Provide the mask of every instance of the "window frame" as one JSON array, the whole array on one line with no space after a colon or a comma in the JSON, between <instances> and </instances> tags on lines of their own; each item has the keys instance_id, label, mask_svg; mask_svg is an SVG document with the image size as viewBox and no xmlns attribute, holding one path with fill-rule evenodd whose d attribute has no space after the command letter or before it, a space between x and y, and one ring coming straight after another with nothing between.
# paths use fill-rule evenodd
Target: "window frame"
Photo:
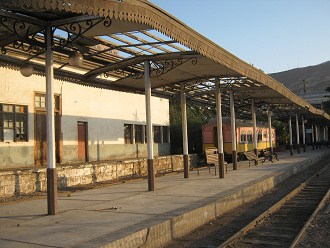
<instances>
[{"instance_id":1,"label":"window frame","mask_svg":"<svg viewBox=\"0 0 330 248\"><path fill-rule=\"evenodd\" d=\"M35 92L34 97L34 105L35 111L46 111L47 101L46 103L46 94L41 92ZM61 95L59 94L54 94L54 112L57 113L61 113L62 103L61 99ZM45 106L44 107L38 106L36 104L36 98L38 97L43 97L45 99L44 104L45 102Z\"/></svg>"},{"instance_id":2,"label":"window frame","mask_svg":"<svg viewBox=\"0 0 330 248\"><path fill-rule=\"evenodd\" d=\"M252 143L253 141L253 136L252 131L248 131L247 134L247 141L248 143Z\"/></svg>"},{"instance_id":3,"label":"window frame","mask_svg":"<svg viewBox=\"0 0 330 248\"><path fill-rule=\"evenodd\" d=\"M144 125L140 124L135 124L134 127L134 138L135 144L141 144L145 143L145 136Z\"/></svg>"},{"instance_id":4,"label":"window frame","mask_svg":"<svg viewBox=\"0 0 330 248\"><path fill-rule=\"evenodd\" d=\"M5 130L12 130L12 137L11 141L16 142L27 142L29 141L28 128L28 105L18 104L0 103L0 142L4 142L8 140L6 139L5 141ZM11 116L12 120L12 127L6 127L5 124L6 116ZM12 110L10 111L6 111L3 106L11 106ZM22 127L24 131L23 133L24 137L22 138L18 138L18 135L22 135ZM22 111L17 111L17 107L22 109ZM19 122L19 126L18 128L18 123L16 122ZM18 132L18 130L21 130L21 132Z\"/></svg>"},{"instance_id":5,"label":"window frame","mask_svg":"<svg viewBox=\"0 0 330 248\"><path fill-rule=\"evenodd\" d=\"M169 126L162 126L162 134L163 138L162 139L162 143L170 143L169 136Z\"/></svg>"},{"instance_id":6,"label":"window frame","mask_svg":"<svg viewBox=\"0 0 330 248\"><path fill-rule=\"evenodd\" d=\"M124 124L124 144L133 144L133 124L125 123ZM125 132L127 131L125 130L129 130L129 134Z\"/></svg>"},{"instance_id":7,"label":"window frame","mask_svg":"<svg viewBox=\"0 0 330 248\"><path fill-rule=\"evenodd\" d=\"M156 125L154 125L153 128L153 137L154 143L162 143L162 126Z\"/></svg>"},{"instance_id":8,"label":"window frame","mask_svg":"<svg viewBox=\"0 0 330 248\"><path fill-rule=\"evenodd\" d=\"M240 142L242 143L246 143L247 139L246 135L246 131L241 131L240 134Z\"/></svg>"}]
</instances>

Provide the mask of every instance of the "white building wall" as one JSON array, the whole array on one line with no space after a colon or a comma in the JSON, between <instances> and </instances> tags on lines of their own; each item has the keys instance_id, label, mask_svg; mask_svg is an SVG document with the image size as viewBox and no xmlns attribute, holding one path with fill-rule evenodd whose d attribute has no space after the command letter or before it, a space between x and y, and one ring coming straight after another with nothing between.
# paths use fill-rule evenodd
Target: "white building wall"
<instances>
[{"instance_id":1,"label":"white building wall","mask_svg":"<svg viewBox=\"0 0 330 248\"><path fill-rule=\"evenodd\" d=\"M130 157L135 153L142 156L145 149L144 144L136 145L124 145L124 123L135 124L145 124L145 104L144 95L140 95L94 88L61 81L55 79L54 89L54 93L61 95L62 103L62 121L61 125L63 144L62 162L73 162L77 156L78 135L77 126L77 121L83 121L88 122L88 144L90 148L90 160L111 159L111 158ZM37 75L33 75L27 78L22 76L19 71L6 68L0 67L0 103L28 105L28 142L0 142L0 166L27 165L34 165L34 92L45 93L45 78ZM169 126L169 100L152 97L152 121L154 125ZM169 143L161 151L169 154ZM155 144L157 153L158 144Z\"/></svg>"}]
</instances>

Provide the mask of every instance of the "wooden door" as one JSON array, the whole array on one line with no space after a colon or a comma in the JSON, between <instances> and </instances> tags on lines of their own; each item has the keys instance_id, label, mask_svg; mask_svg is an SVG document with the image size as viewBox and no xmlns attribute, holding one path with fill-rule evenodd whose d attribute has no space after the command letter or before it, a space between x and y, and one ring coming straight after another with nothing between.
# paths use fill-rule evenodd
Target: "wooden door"
<instances>
[{"instance_id":1,"label":"wooden door","mask_svg":"<svg viewBox=\"0 0 330 248\"><path fill-rule=\"evenodd\" d=\"M35 164L38 165L46 165L47 161L47 146L46 125L46 113L44 112L37 112L35 116Z\"/></svg>"},{"instance_id":2,"label":"wooden door","mask_svg":"<svg viewBox=\"0 0 330 248\"><path fill-rule=\"evenodd\" d=\"M84 162L88 161L88 142L87 123L85 122L78 122L78 161L84 161Z\"/></svg>"},{"instance_id":3,"label":"wooden door","mask_svg":"<svg viewBox=\"0 0 330 248\"><path fill-rule=\"evenodd\" d=\"M47 163L47 136L46 129L47 125L46 120L46 112L42 111L37 111L35 115L35 150L34 148L35 164L38 165L46 165ZM61 129L61 116L57 113L55 113L55 148L56 162L59 163L61 162L60 143L61 145L60 139Z\"/></svg>"}]
</instances>

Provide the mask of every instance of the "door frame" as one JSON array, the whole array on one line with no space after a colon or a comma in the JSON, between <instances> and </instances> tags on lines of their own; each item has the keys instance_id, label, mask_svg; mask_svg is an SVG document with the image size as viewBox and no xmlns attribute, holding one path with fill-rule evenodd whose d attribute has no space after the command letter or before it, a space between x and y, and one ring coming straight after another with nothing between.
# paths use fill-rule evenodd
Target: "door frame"
<instances>
[{"instance_id":1,"label":"door frame","mask_svg":"<svg viewBox=\"0 0 330 248\"><path fill-rule=\"evenodd\" d=\"M88 162L89 161L89 157L88 140L88 122L84 121L78 121L77 124L77 141L79 142L79 125L84 125L85 131L84 129L85 141L85 162ZM79 159L79 145L78 143L77 151L78 157L78 161Z\"/></svg>"},{"instance_id":2,"label":"door frame","mask_svg":"<svg viewBox=\"0 0 330 248\"><path fill-rule=\"evenodd\" d=\"M55 149L56 163L61 163L62 161L62 149L63 145L62 132L62 96L59 94L54 94L55 102L57 105L55 104L54 112L55 128L54 132L55 138ZM46 111L46 107L38 107L35 102L36 100L36 96L39 96L46 97L46 93L42 92L39 92L35 91L34 94L33 98L34 108L34 159L36 166L38 159L38 155L35 148L37 143L36 136L36 122L37 114L47 114ZM46 150L46 160L44 161L47 161L47 147ZM46 120L45 131L47 128L47 122ZM47 143L47 136L46 138L46 145ZM44 164L39 164L42 165Z\"/></svg>"}]
</instances>

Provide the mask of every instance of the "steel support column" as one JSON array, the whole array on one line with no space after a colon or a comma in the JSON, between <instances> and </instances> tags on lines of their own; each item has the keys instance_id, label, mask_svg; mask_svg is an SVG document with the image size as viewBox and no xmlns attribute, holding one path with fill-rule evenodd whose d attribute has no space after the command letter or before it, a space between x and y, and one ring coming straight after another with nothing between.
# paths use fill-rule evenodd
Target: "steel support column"
<instances>
[{"instance_id":1,"label":"steel support column","mask_svg":"<svg viewBox=\"0 0 330 248\"><path fill-rule=\"evenodd\" d=\"M296 137L297 135L296 139L297 149L298 154L300 154L300 139L299 135L300 137L299 126L298 116L296 113Z\"/></svg>"},{"instance_id":2,"label":"steel support column","mask_svg":"<svg viewBox=\"0 0 330 248\"><path fill-rule=\"evenodd\" d=\"M315 145L317 150L319 147L319 142L318 129L318 125L315 124Z\"/></svg>"},{"instance_id":3,"label":"steel support column","mask_svg":"<svg viewBox=\"0 0 330 248\"><path fill-rule=\"evenodd\" d=\"M183 152L184 172L184 178L189 178L189 170L188 151L188 141L187 122L186 102L185 90L185 86L184 83L181 83L180 87L181 91L181 103L182 123L182 134L183 140Z\"/></svg>"},{"instance_id":4,"label":"steel support column","mask_svg":"<svg viewBox=\"0 0 330 248\"><path fill-rule=\"evenodd\" d=\"M148 168L148 190L150 191L154 191L155 189L155 182L154 163L153 142L152 128L151 115L151 91L150 70L150 62L145 60L144 64L144 68L145 88L145 92L146 114L146 120L147 138L148 160L147 164Z\"/></svg>"},{"instance_id":5,"label":"steel support column","mask_svg":"<svg viewBox=\"0 0 330 248\"><path fill-rule=\"evenodd\" d=\"M234 99L234 94L233 90L230 90L230 104L231 122L232 140L232 154L233 170L237 170L237 156L236 139L236 133L235 116Z\"/></svg>"},{"instance_id":6,"label":"steel support column","mask_svg":"<svg viewBox=\"0 0 330 248\"><path fill-rule=\"evenodd\" d=\"M304 117L302 117L302 137L303 141L302 139L303 145L303 151L306 152L306 137L305 122Z\"/></svg>"},{"instance_id":7,"label":"steel support column","mask_svg":"<svg viewBox=\"0 0 330 248\"><path fill-rule=\"evenodd\" d=\"M273 148L272 133L272 113L269 108L267 113L268 115L268 121L269 137L269 142L271 154L273 154ZM271 157L271 162L273 159L271 155Z\"/></svg>"},{"instance_id":8,"label":"steel support column","mask_svg":"<svg viewBox=\"0 0 330 248\"><path fill-rule=\"evenodd\" d=\"M216 104L217 124L217 131L218 149L218 153L219 173L219 178L224 178L225 176L225 169L224 158L223 139L223 133L222 128L223 130L222 116L221 101L220 82L219 78L216 78L215 83L215 90Z\"/></svg>"},{"instance_id":9,"label":"steel support column","mask_svg":"<svg viewBox=\"0 0 330 248\"><path fill-rule=\"evenodd\" d=\"M57 174L56 169L55 146L55 127L54 104L54 94L53 83L54 79L53 68L53 60L52 43L53 38L52 31L51 27L46 27L46 69L45 73L46 77L46 121L47 125L46 129L47 137L47 195L48 215L55 215L57 212Z\"/></svg>"},{"instance_id":10,"label":"steel support column","mask_svg":"<svg viewBox=\"0 0 330 248\"><path fill-rule=\"evenodd\" d=\"M311 125L312 129L312 148L314 151L315 147L315 131L314 124Z\"/></svg>"},{"instance_id":11,"label":"steel support column","mask_svg":"<svg viewBox=\"0 0 330 248\"><path fill-rule=\"evenodd\" d=\"M292 141L293 143L292 134L292 126L291 122L292 122L291 118L291 114L290 114L288 123L289 125L289 136L290 152L291 157L293 154L293 145Z\"/></svg>"},{"instance_id":12,"label":"steel support column","mask_svg":"<svg viewBox=\"0 0 330 248\"><path fill-rule=\"evenodd\" d=\"M259 156L258 155L258 136L256 130L257 130L256 125L257 127L256 120L256 113L255 102L253 98L252 101L252 107L251 105L252 111L252 115L253 131L253 146L255 155ZM255 165L258 165L258 160L256 160L255 163Z\"/></svg>"}]
</instances>

